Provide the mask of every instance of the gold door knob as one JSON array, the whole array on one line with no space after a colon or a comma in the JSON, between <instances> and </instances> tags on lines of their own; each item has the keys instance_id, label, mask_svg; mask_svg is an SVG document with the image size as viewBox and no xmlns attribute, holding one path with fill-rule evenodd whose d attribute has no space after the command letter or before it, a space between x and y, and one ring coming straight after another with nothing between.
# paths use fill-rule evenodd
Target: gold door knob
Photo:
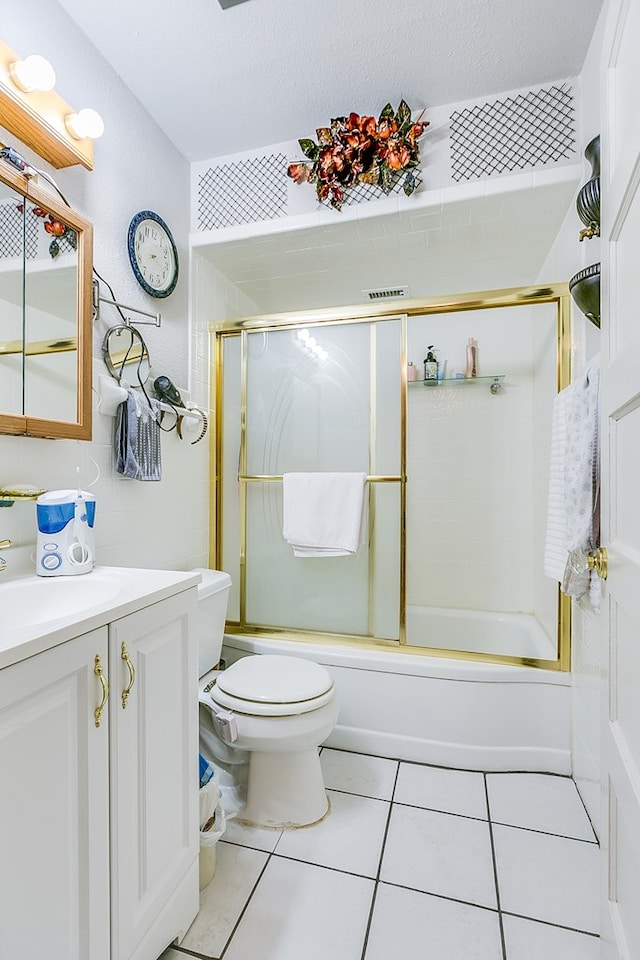
<instances>
[{"instance_id":1,"label":"gold door knob","mask_svg":"<svg viewBox=\"0 0 640 960\"><path fill-rule=\"evenodd\" d=\"M606 580L608 572L608 560L606 548L602 547L598 547L595 554L587 556L588 570L594 570L599 578Z\"/></svg>"}]
</instances>

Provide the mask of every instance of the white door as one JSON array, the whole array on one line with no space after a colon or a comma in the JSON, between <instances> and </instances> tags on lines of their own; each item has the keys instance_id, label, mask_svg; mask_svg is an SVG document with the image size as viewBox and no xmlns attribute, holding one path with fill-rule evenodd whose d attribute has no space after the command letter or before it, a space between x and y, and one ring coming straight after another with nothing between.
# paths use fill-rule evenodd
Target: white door
<instances>
[{"instance_id":1,"label":"white door","mask_svg":"<svg viewBox=\"0 0 640 960\"><path fill-rule=\"evenodd\" d=\"M102 687L94 672L96 654L100 657L106 675L107 631L104 627L0 671L0 960L41 960L48 957L69 960L109 960L108 714L105 709L100 727L95 726L94 711L102 696Z\"/></svg>"},{"instance_id":2,"label":"white door","mask_svg":"<svg viewBox=\"0 0 640 960\"><path fill-rule=\"evenodd\" d=\"M197 667L194 638L189 633L190 615L195 606L195 589L160 602L110 624L111 715L112 960L155 960L169 943L187 930L198 909L198 746ZM122 693L129 691L123 707Z\"/></svg>"},{"instance_id":3,"label":"white door","mask_svg":"<svg viewBox=\"0 0 640 960\"><path fill-rule=\"evenodd\" d=\"M640 957L640 285L640 0L610 0L604 46L602 115L603 273L602 295L603 521L602 541L609 553L609 576L603 610L603 626L609 639L608 690L605 698L602 747L604 800L603 875L603 957L630 960Z\"/></svg>"}]
</instances>

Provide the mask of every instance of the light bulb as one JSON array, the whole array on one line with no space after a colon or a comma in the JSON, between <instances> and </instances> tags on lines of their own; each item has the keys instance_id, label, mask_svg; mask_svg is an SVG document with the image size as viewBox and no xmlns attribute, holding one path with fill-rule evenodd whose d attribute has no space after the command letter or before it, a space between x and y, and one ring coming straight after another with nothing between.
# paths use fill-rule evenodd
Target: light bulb
<instances>
[{"instance_id":1,"label":"light bulb","mask_svg":"<svg viewBox=\"0 0 640 960\"><path fill-rule=\"evenodd\" d=\"M307 338L306 343L307 347L312 350L316 345L317 342L315 338L311 336Z\"/></svg>"},{"instance_id":2,"label":"light bulb","mask_svg":"<svg viewBox=\"0 0 640 960\"><path fill-rule=\"evenodd\" d=\"M298 338L303 342L308 340L310 335L308 330L306 329L302 329L298 331Z\"/></svg>"},{"instance_id":3,"label":"light bulb","mask_svg":"<svg viewBox=\"0 0 640 960\"><path fill-rule=\"evenodd\" d=\"M86 139L84 138L96 139L103 135L104 129L104 123L99 113L89 108L85 108L76 113L65 116L65 124L70 134L76 139Z\"/></svg>"},{"instance_id":4,"label":"light bulb","mask_svg":"<svg viewBox=\"0 0 640 960\"><path fill-rule=\"evenodd\" d=\"M9 65L9 73L14 84L23 92L46 91L53 89L55 82L55 72L50 62L40 55L31 54L23 60L17 61Z\"/></svg>"}]
</instances>

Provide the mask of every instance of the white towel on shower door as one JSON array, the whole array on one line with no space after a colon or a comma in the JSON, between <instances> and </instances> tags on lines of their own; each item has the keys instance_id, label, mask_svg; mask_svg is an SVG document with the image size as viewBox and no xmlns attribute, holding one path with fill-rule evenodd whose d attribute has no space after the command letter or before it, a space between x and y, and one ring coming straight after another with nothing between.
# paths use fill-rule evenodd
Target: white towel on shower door
<instances>
[{"instance_id":1,"label":"white towel on shower door","mask_svg":"<svg viewBox=\"0 0 640 960\"><path fill-rule=\"evenodd\" d=\"M355 473L320 472L316 473L287 473L283 475L283 536L292 547L296 557L319 557L346 556L356 554L361 538L366 473Z\"/></svg>"}]
</instances>

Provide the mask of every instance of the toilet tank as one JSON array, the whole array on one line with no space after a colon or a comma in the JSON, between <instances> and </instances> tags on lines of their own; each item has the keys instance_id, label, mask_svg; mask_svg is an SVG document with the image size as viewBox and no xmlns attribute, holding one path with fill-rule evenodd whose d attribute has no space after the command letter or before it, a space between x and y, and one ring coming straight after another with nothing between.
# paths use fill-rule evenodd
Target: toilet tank
<instances>
[{"instance_id":1,"label":"toilet tank","mask_svg":"<svg viewBox=\"0 0 640 960\"><path fill-rule=\"evenodd\" d=\"M202 581L197 587L197 605L195 621L195 631L198 644L199 678L216 666L220 660L231 579L227 573L204 568L197 568L194 572L201 573Z\"/></svg>"}]
</instances>

